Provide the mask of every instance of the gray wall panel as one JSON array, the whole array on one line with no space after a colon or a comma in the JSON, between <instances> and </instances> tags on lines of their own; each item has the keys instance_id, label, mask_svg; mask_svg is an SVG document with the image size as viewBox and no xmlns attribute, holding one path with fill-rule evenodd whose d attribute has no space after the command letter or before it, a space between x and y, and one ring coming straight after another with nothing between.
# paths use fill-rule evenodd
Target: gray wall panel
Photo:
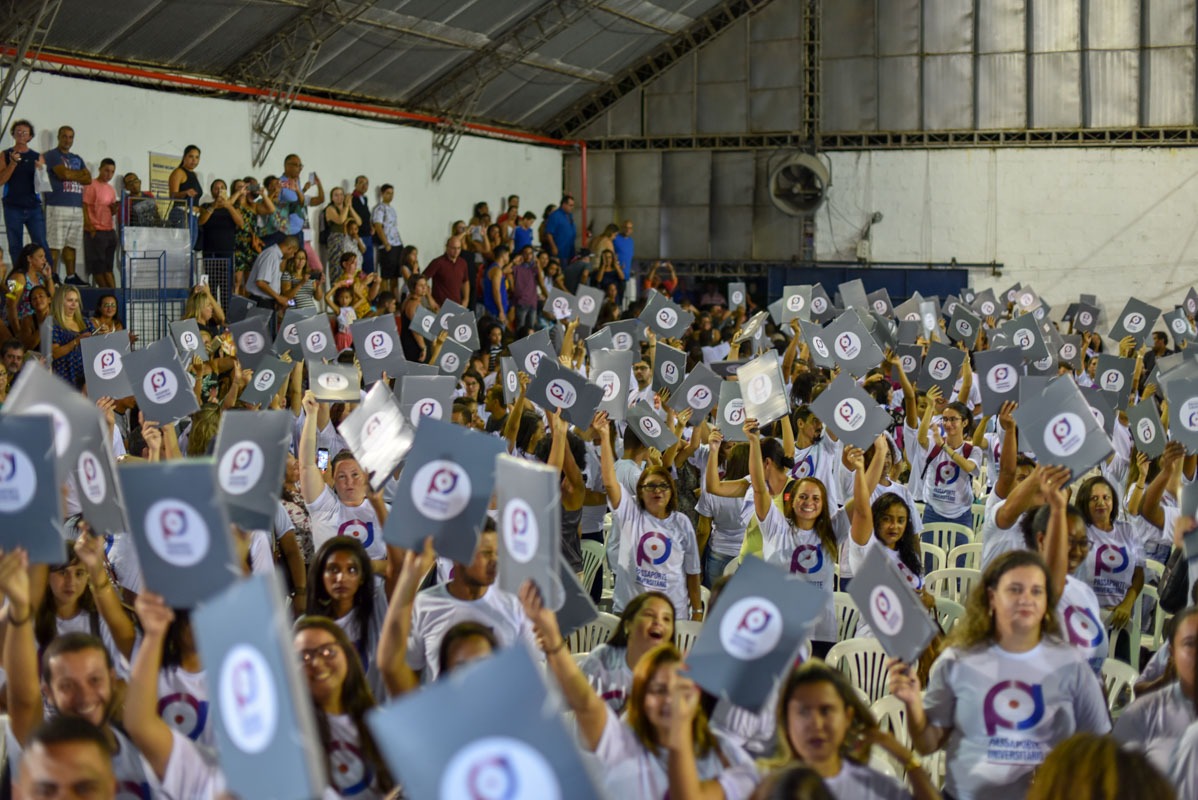
<instances>
[{"instance_id":1,"label":"gray wall panel","mask_svg":"<svg viewBox=\"0 0 1198 800\"><path fill-rule=\"evenodd\" d=\"M877 130L877 103L876 64L874 59L860 58L824 62L822 76L822 119L824 129L830 131Z\"/></svg>"},{"instance_id":2,"label":"gray wall panel","mask_svg":"<svg viewBox=\"0 0 1198 800\"><path fill-rule=\"evenodd\" d=\"M1087 0L1086 26L1087 30L1087 46L1091 49L1118 50L1138 48L1140 42L1140 8L1141 4L1139 0Z\"/></svg>"},{"instance_id":3,"label":"gray wall panel","mask_svg":"<svg viewBox=\"0 0 1198 800\"><path fill-rule=\"evenodd\" d=\"M750 207L754 204L755 170L754 154L750 152L733 152L714 152L711 167L712 184L711 191L711 202L714 209L722 209L737 206Z\"/></svg>"},{"instance_id":4,"label":"gray wall panel","mask_svg":"<svg viewBox=\"0 0 1198 800\"><path fill-rule=\"evenodd\" d=\"M677 94L647 94L645 100L645 132L651 136L678 135L688 135L694 132L693 118L695 97L693 93L679 93Z\"/></svg>"},{"instance_id":5,"label":"gray wall panel","mask_svg":"<svg viewBox=\"0 0 1198 800\"><path fill-rule=\"evenodd\" d=\"M621 208L636 206L647 206L658 207L660 200L660 188L662 176L662 163L661 154L657 152L627 152L617 154L616 168L617 206Z\"/></svg>"},{"instance_id":6,"label":"gray wall panel","mask_svg":"<svg viewBox=\"0 0 1198 800\"><path fill-rule=\"evenodd\" d=\"M929 130L959 130L971 128L973 124L973 56L965 54L930 56L924 60L924 125Z\"/></svg>"},{"instance_id":7,"label":"gray wall panel","mask_svg":"<svg viewBox=\"0 0 1198 800\"><path fill-rule=\"evenodd\" d=\"M923 6L924 52L931 54L952 53L969 53L973 52L974 0L924 0Z\"/></svg>"},{"instance_id":8,"label":"gray wall panel","mask_svg":"<svg viewBox=\"0 0 1198 800\"><path fill-rule=\"evenodd\" d=\"M753 132L788 132L797 130L800 125L800 109L801 97L798 88L787 88L774 90L762 90L751 92L749 98L749 115L750 127Z\"/></svg>"},{"instance_id":9,"label":"gray wall panel","mask_svg":"<svg viewBox=\"0 0 1198 800\"><path fill-rule=\"evenodd\" d=\"M750 130L745 84L742 80L738 82L700 84L697 89L697 130L698 134L741 133Z\"/></svg>"},{"instance_id":10,"label":"gray wall panel","mask_svg":"<svg viewBox=\"0 0 1198 800\"><path fill-rule=\"evenodd\" d=\"M798 39L801 31L801 8L799 2L771 2L751 18L750 36L753 43L778 39ZM841 0L836 0L835 5L840 5Z\"/></svg>"},{"instance_id":11,"label":"gray wall panel","mask_svg":"<svg viewBox=\"0 0 1198 800\"><path fill-rule=\"evenodd\" d=\"M752 251L752 238L754 214L754 207L753 206L713 207L710 216L710 257L714 259L740 259Z\"/></svg>"},{"instance_id":12,"label":"gray wall panel","mask_svg":"<svg viewBox=\"0 0 1198 800\"><path fill-rule=\"evenodd\" d=\"M696 56L693 52L683 57L676 62L656 79L648 84L644 90L649 94L666 94L687 92L692 90L695 82Z\"/></svg>"},{"instance_id":13,"label":"gray wall panel","mask_svg":"<svg viewBox=\"0 0 1198 800\"><path fill-rule=\"evenodd\" d=\"M1135 127L1138 123L1139 81L1139 53L1133 50L1111 51L1093 51L1087 53L1090 103L1089 116L1086 122L1088 127Z\"/></svg>"},{"instance_id":14,"label":"gray wall panel","mask_svg":"<svg viewBox=\"0 0 1198 800\"><path fill-rule=\"evenodd\" d=\"M978 42L977 47L979 53L1001 53L1026 50L1026 9L1025 0L977 0L978 28Z\"/></svg>"},{"instance_id":15,"label":"gray wall panel","mask_svg":"<svg viewBox=\"0 0 1198 800\"><path fill-rule=\"evenodd\" d=\"M822 33L823 37L822 56L825 60L843 58L850 58L873 55L875 48L875 29L874 0L835 0L822 3ZM776 2L766 7L766 13L780 4ZM783 4L799 6L797 2ZM759 27L755 21L754 32Z\"/></svg>"},{"instance_id":16,"label":"gray wall panel","mask_svg":"<svg viewBox=\"0 0 1198 800\"><path fill-rule=\"evenodd\" d=\"M1148 50L1144 66L1147 89L1145 100L1145 117L1144 124L1156 126L1193 125L1195 117L1195 55L1193 47L1175 47Z\"/></svg>"},{"instance_id":17,"label":"gray wall panel","mask_svg":"<svg viewBox=\"0 0 1198 800\"><path fill-rule=\"evenodd\" d=\"M1195 0L1144 0L1146 5L1147 44L1154 47L1193 44L1195 40L1195 21L1196 17Z\"/></svg>"},{"instance_id":18,"label":"gray wall panel","mask_svg":"<svg viewBox=\"0 0 1198 800\"><path fill-rule=\"evenodd\" d=\"M882 130L916 130L920 124L920 62L917 56L882 58L878 63L878 127Z\"/></svg>"},{"instance_id":19,"label":"gray wall panel","mask_svg":"<svg viewBox=\"0 0 1198 800\"><path fill-rule=\"evenodd\" d=\"M615 154L611 152L593 151L588 153L588 195L590 203L597 206L616 206L618 197L616 187L617 179Z\"/></svg>"},{"instance_id":20,"label":"gray wall panel","mask_svg":"<svg viewBox=\"0 0 1198 800\"><path fill-rule=\"evenodd\" d=\"M1079 94L1080 66L1080 54L1077 52L1035 54L1030 58L1031 64L1032 117L1029 124L1034 128L1073 128L1081 126L1081 106Z\"/></svg>"},{"instance_id":21,"label":"gray wall panel","mask_svg":"<svg viewBox=\"0 0 1198 800\"><path fill-rule=\"evenodd\" d=\"M660 251L665 257L683 259L706 259L709 254L708 244L709 240L710 212L706 206L700 207L666 207L661 210Z\"/></svg>"},{"instance_id":22,"label":"gray wall panel","mask_svg":"<svg viewBox=\"0 0 1198 800\"><path fill-rule=\"evenodd\" d=\"M710 197L712 157L711 151L668 151L663 154L662 163L661 200L663 206L670 207L708 205Z\"/></svg>"},{"instance_id":23,"label":"gray wall panel","mask_svg":"<svg viewBox=\"0 0 1198 800\"><path fill-rule=\"evenodd\" d=\"M1007 130L1022 129L1027 126L1026 75L1026 57L1022 52L1009 54L981 55L977 57L977 124L980 129L1003 129Z\"/></svg>"},{"instance_id":24,"label":"gray wall panel","mask_svg":"<svg viewBox=\"0 0 1198 800\"><path fill-rule=\"evenodd\" d=\"M1032 32L1031 51L1036 53L1068 51L1077 50L1080 45L1080 0L1033 0L1031 4L1032 14Z\"/></svg>"},{"instance_id":25,"label":"gray wall panel","mask_svg":"<svg viewBox=\"0 0 1198 800\"><path fill-rule=\"evenodd\" d=\"M798 40L776 40L753 45L753 56L750 66L749 89L772 89L799 86L801 81L801 64L798 56Z\"/></svg>"},{"instance_id":26,"label":"gray wall panel","mask_svg":"<svg viewBox=\"0 0 1198 800\"><path fill-rule=\"evenodd\" d=\"M912 55L920 52L920 8L921 0L883 0L877 4L877 32L878 52L879 56Z\"/></svg>"},{"instance_id":27,"label":"gray wall panel","mask_svg":"<svg viewBox=\"0 0 1198 800\"><path fill-rule=\"evenodd\" d=\"M697 78L700 83L743 81L748 78L748 41L749 19L743 19L698 50L698 69Z\"/></svg>"},{"instance_id":28,"label":"gray wall panel","mask_svg":"<svg viewBox=\"0 0 1198 800\"><path fill-rule=\"evenodd\" d=\"M608 119L609 135L619 137L637 137L643 135L642 114L642 90L635 90L618 101L604 115Z\"/></svg>"}]
</instances>

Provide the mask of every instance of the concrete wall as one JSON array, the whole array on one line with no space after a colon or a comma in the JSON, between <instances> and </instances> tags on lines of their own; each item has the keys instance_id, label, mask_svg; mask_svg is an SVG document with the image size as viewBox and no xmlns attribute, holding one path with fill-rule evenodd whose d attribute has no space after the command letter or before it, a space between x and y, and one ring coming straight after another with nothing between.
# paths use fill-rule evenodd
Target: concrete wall
<instances>
[{"instance_id":1,"label":"concrete wall","mask_svg":"<svg viewBox=\"0 0 1198 800\"><path fill-rule=\"evenodd\" d=\"M819 258L855 257L858 235L873 210L883 212L884 219L872 227L872 260L1000 262L1005 266L1000 278L981 271L974 275L974 286L1004 288L1017 281L1030 284L1054 307L1075 300L1079 292L1096 293L1114 314L1131 295L1169 310L1198 278L1198 243L1195 239L1198 194L1198 149L1027 148L1021 149L844 152L831 154L832 182L828 205L817 214L817 250Z\"/></svg>"},{"instance_id":2,"label":"concrete wall","mask_svg":"<svg viewBox=\"0 0 1198 800\"><path fill-rule=\"evenodd\" d=\"M30 119L37 128L35 148L43 151L54 147L56 127L67 123L76 129L74 151L83 156L94 173L103 157L113 157L119 173L137 171L147 186L148 152L181 153L187 144L196 144L203 152L198 174L206 189L213 179L281 173L284 156L295 151L304 159L304 172L317 171L329 192L336 184L349 188L356 174L366 174L374 187L386 182L396 186L395 206L404 243L417 245L425 262L441 252L452 220L469 219L473 202L487 200L495 217L501 212L506 194L520 194L523 208L540 211L560 198L562 186L562 152L556 149L464 136L441 182L431 182L432 132L391 123L294 110L289 116L264 168L251 168L251 104L38 73L32 76L18 108L18 116ZM0 149L12 146L7 130L0 139Z\"/></svg>"}]
</instances>

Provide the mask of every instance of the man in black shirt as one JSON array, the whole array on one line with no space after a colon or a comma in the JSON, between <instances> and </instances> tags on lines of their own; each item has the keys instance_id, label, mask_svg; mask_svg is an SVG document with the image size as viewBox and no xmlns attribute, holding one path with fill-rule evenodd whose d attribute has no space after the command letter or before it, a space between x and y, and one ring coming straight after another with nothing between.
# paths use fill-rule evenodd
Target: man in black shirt
<instances>
[{"instance_id":1,"label":"man in black shirt","mask_svg":"<svg viewBox=\"0 0 1198 800\"><path fill-rule=\"evenodd\" d=\"M365 175L360 175L355 178L354 188L351 199L352 208L357 213L363 228L369 228L371 224L370 208L368 200L369 179ZM374 241L372 236L366 239L367 247L362 259L362 271L369 274L374 272Z\"/></svg>"}]
</instances>

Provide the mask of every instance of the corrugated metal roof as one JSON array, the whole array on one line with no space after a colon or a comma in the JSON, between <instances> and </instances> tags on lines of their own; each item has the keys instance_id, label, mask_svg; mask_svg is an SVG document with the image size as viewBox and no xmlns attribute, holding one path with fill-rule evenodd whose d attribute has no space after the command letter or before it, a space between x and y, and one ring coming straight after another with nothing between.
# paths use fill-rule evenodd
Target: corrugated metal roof
<instances>
[{"instance_id":1,"label":"corrugated metal roof","mask_svg":"<svg viewBox=\"0 0 1198 800\"><path fill-rule=\"evenodd\" d=\"M722 0L378 0L343 28L317 30L322 47L304 89L404 106L410 110L462 113L462 108L442 108L463 80L463 71L482 88L468 118L535 130L718 6ZM48 51L132 64L165 67L209 77L233 78L254 53L263 51L308 11L327 4L325 0L66 0L45 44ZM339 0L341 11L355 7L359 0ZM297 35L297 42L308 43L307 33Z\"/></svg>"}]
</instances>

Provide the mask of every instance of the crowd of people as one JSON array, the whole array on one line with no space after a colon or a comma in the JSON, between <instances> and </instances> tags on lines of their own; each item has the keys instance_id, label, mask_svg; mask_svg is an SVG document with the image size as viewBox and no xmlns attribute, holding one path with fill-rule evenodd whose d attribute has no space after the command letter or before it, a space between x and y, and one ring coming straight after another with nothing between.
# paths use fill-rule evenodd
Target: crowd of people
<instances>
[{"instance_id":1,"label":"crowd of people","mask_svg":"<svg viewBox=\"0 0 1198 800\"><path fill-rule=\"evenodd\" d=\"M357 404L318 402L301 359L267 406L294 414L284 479L272 530L236 533L244 572L280 571L290 593L294 650L317 721L328 797L403 797L404 774L389 764L363 716L384 701L414 693L503 648L528 647L563 702L594 781L612 798L915 798L1198 797L1198 616L1183 540L1198 524L1179 509L1198 472L1198 456L1174 441L1153 458L1136 446L1123 409L1109 434L1114 453L1086 475L1036 459L1011 401L987 416L972 365L1002 322L1026 311L1006 295L986 318L951 390L927 384L892 351L854 378L890 419L868 449L840 442L812 406L844 366L825 367L809 349L818 321L766 319L763 347L778 352L789 411L767 425L676 412L654 369L667 347L685 354L687 373L704 363L729 380L756 349L749 331L765 296L736 297L724 284L686 287L668 261L635 276L632 220L579 236L569 194L537 216L511 195L494 221L486 201L449 226L444 252L427 261L402 238L389 183L372 196L367 175L328 191L296 154L286 156L281 175L211 182L207 196L196 174L201 149L191 146L170 179L170 198L190 201L206 268L231 270L233 292L268 310L276 333L288 308L324 312L342 364L356 364L352 323L390 315L407 361L436 364L448 332L420 329L417 317L452 302L476 314L480 344L457 379L451 422L503 439L507 452L561 472L561 557L600 606L618 617L610 638L587 652L571 652L557 616L531 581L514 594L496 586L501 538L488 517L470 562L438 562L434 541L405 552L382 538L403 464L378 492L338 428ZM169 607L142 579L128 531L93 530L67 482L68 544L61 563L32 563L20 548L0 552L0 583L8 752L6 776L20 796L218 797L225 791L210 704L218 701L191 630L191 609ZM112 291L85 317L74 256L81 249L96 286L111 287L115 223L143 224L157 213L131 172L115 194L111 162L90 174L65 126L52 153L32 152L33 124L18 120L0 163L11 268L0 336L0 399L39 356L61 378L87 394L80 344L87 336L124 330ZM774 690L765 709L745 709L701 691L689 675L678 627L718 616L721 592L749 557L817 587L826 601L791 667L756 678ZM663 451L616 415L598 411L584 429L532 400L525 369L509 393L500 366L516 341L551 330L562 367L595 381L594 355L577 318L560 318L547 300L588 286L603 292L594 330L637 319L626 406L648 408L677 440ZM182 318L196 320L207 353L187 364L200 410L179 422L148 419L132 398L91 397L105 418L115 458L159 462L210 456L224 415L253 381L227 328L233 306L202 279L188 296ZM874 636L867 624L844 630L835 603L874 550L894 562L940 632L916 662L889 661L882 704L873 704L828 655L840 641ZM1159 331L1143 344L1085 330L1079 361L1060 359L1055 372L1090 388L1104 351L1135 360L1128 408L1147 402L1168 425L1154 371L1193 338ZM975 580L951 625L930 585L924 528L961 522L976 536ZM647 302L658 296L695 321L677 336L658 335L639 321ZM1104 670L1113 655L1140 674L1130 705L1108 696ZM1186 598L1171 616L1142 600L1146 586L1165 596L1158 563L1183 582ZM1160 649L1140 652L1131 631L1153 624L1167 615ZM918 336L920 348L949 341L943 317ZM586 570L587 541L606 548L605 564ZM37 173L50 173L44 213ZM1072 335L1073 319L1051 324Z\"/></svg>"}]
</instances>

